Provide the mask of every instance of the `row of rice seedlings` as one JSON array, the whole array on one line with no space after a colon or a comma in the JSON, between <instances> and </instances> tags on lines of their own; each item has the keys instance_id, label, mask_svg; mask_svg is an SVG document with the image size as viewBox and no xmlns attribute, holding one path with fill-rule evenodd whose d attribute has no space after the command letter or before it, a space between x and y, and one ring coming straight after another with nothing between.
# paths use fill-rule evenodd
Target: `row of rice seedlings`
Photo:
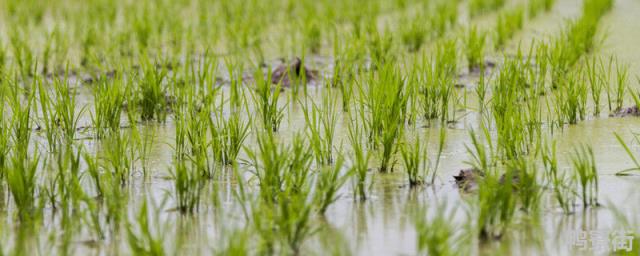
<instances>
[{"instance_id":1,"label":"row of rice seedlings","mask_svg":"<svg viewBox=\"0 0 640 256\"><path fill-rule=\"evenodd\" d=\"M311 105L309 106L302 105L304 115L307 127L307 135L314 153L316 161L319 165L332 164L334 159L334 141L336 125L338 114L336 108L336 100L332 95L328 94L322 96L322 107L318 107L314 102L306 103Z\"/></svg>"},{"instance_id":2,"label":"row of rice seedlings","mask_svg":"<svg viewBox=\"0 0 640 256\"><path fill-rule=\"evenodd\" d=\"M596 47L598 42L596 36L599 21L602 16L612 8L612 0L586 0L583 5L583 15L576 20L569 21L557 39L552 42L547 53L547 57L551 70L552 84L553 88L557 88L560 84L564 82L565 74L567 74L570 68L574 66L583 55L589 53Z\"/></svg>"},{"instance_id":3,"label":"row of rice seedlings","mask_svg":"<svg viewBox=\"0 0 640 256\"><path fill-rule=\"evenodd\" d=\"M469 9L470 16L473 17L483 13L485 13L497 10L503 7L506 1L504 0L473 0L468 3L469 5L468 9Z\"/></svg>"},{"instance_id":4,"label":"row of rice seedlings","mask_svg":"<svg viewBox=\"0 0 640 256\"><path fill-rule=\"evenodd\" d=\"M496 31L494 40L493 42L496 49L502 48L508 40L514 36L517 31L521 30L524 24L524 7L520 6L511 10L505 11L499 14L497 19L495 31Z\"/></svg>"},{"instance_id":5,"label":"row of rice seedlings","mask_svg":"<svg viewBox=\"0 0 640 256\"><path fill-rule=\"evenodd\" d=\"M599 206L598 197L599 182L595 158L591 146L583 145L576 148L574 153L571 158L571 161L579 183L583 207L594 206Z\"/></svg>"},{"instance_id":6,"label":"row of rice seedlings","mask_svg":"<svg viewBox=\"0 0 640 256\"><path fill-rule=\"evenodd\" d=\"M517 58L513 60L506 59L504 65L495 82L491 103L492 115L495 121L497 133L497 153L504 158L509 159L513 159L528 153L535 144L537 135L540 128L540 110L537 103L537 94L529 95L533 85L526 88L528 81L527 77L529 68L527 64ZM525 114L522 113L522 108L526 110Z\"/></svg>"}]
</instances>

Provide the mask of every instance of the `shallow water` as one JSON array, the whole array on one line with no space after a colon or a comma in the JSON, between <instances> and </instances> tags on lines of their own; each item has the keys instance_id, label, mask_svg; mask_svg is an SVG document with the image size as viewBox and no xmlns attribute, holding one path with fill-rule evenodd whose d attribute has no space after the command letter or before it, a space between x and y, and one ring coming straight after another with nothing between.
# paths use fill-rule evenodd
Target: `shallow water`
<instances>
[{"instance_id":1,"label":"shallow water","mask_svg":"<svg viewBox=\"0 0 640 256\"><path fill-rule=\"evenodd\" d=\"M370 177L374 182L367 202L354 201L350 182L340 190L340 198L328 210L325 217L314 221L323 222L324 228L319 238L311 240L307 245L310 254L324 254L327 245L359 255L414 255L416 250L416 233L410 214L425 204L430 212L435 212L438 206L446 203L447 209L457 209L450 217L451 222L457 224L457 232L464 232L464 222L474 220L467 215L469 208L467 201L472 195L460 192L451 178L461 169L469 167L465 162L470 160L466 145L470 145L469 129L478 129L478 114L471 110L465 110L467 115L449 128L435 185L409 188L400 163L394 172L385 174L370 171ZM628 216L638 216L638 206L634 204L640 201L640 176L614 176L616 172L634 165L612 133L617 132L626 141L632 141L631 132L639 132L640 118L609 118L603 115L555 131L552 137L557 139L560 164L562 169L570 168L569 156L575 146L585 142L592 145L596 158L600 181L599 199L602 207L578 211L570 216L562 212L548 193L544 196L540 230L529 230L524 226L517 226L499 242L491 242L471 247L474 254L541 255L562 255L586 253L575 250L573 238L575 230L614 230L619 228L619 220L610 209L614 207ZM133 217L140 202L148 196L158 202L166 200L159 217L162 223L168 223L166 239L184 242L180 254L206 254L218 248L225 239L230 239L227 229L241 228L244 224L240 207L233 194L236 183L228 168L221 170L222 175L215 183L217 187L207 188L208 194L219 196L222 201L220 207L212 207L209 196L205 196L204 210L191 217L180 216L174 209L173 184L169 177L173 152L171 147L175 134L175 126L170 118L166 124L146 124L142 126L144 133L155 138L149 157L150 180L143 180L140 172L130 187L129 214ZM636 47L640 32L635 25L640 23L640 2L633 0L619 0L602 22L608 36L596 54L606 56L613 54L631 65L630 74L640 74L640 51ZM575 17L580 13L580 0L558 0L551 13L542 13L537 18L526 23L524 28L507 46L507 53L514 53L519 46L526 50L532 39L544 40L558 32L563 20ZM290 142L291 135L304 129L305 123L301 107L291 98L279 135L280 142ZM120 247L126 247L126 241L89 244L79 235L77 252L99 255L112 254ZM439 127L425 128L420 124L407 129L408 136L428 137L429 152L436 152ZM349 157L346 123L349 115L341 114L337 123L335 145L345 145L345 156ZM47 244L45 237L49 235L61 236L53 223L47 223L47 216L40 246L44 250L55 245ZM330 69L329 58L318 57L307 62L327 73ZM308 87L309 99L319 99L333 89L318 87ZM92 102L89 89L81 88L78 106L90 106ZM99 141L85 140L84 144L89 152L107 150ZM241 164L239 169L245 172L243 176L249 180L249 167ZM245 145L255 145L255 133L251 133ZM86 113L80 125L91 125ZM632 149L640 152L640 145L632 144ZM222 90L228 96L228 87L224 86ZM333 91L333 97L339 97L339 91ZM625 227L637 231L639 226ZM246 153L240 153L240 159L246 158ZM291 97L287 90L282 97ZM491 23L487 19L477 24ZM497 60L501 56L489 56ZM461 90L473 91L473 87Z\"/></svg>"}]
</instances>

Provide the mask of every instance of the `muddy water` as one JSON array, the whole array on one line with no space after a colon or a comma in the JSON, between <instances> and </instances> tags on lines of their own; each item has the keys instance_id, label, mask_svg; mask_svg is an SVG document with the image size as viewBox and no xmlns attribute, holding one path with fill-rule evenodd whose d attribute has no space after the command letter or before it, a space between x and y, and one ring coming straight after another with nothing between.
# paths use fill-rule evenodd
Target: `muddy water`
<instances>
[{"instance_id":1,"label":"muddy water","mask_svg":"<svg viewBox=\"0 0 640 256\"><path fill-rule=\"evenodd\" d=\"M400 167L390 174L371 173L370 178L374 181L369 200L362 202L353 200L350 182L342 189L340 199L330 207L323 222L325 227L320 237L308 243L309 250L317 252L326 247L325 243L359 255L412 255L416 249L416 233L409 215L420 205L427 205L430 213L445 202L449 209L457 209L450 217L459 232L465 232L464 223L469 221L467 199L469 195L461 194L453 182L452 176L460 169L468 167L465 163L469 158L465 146L470 144L468 130L478 126L477 114L471 113L447 131L447 137L436 182L433 186L411 189L406 186L406 178ZM516 228L499 243L491 243L472 246L472 252L494 255L499 251L505 254L554 255L565 255L578 252L572 248L574 230L608 230L620 228L611 210L612 206L631 217L640 214L637 204L640 200L640 177L614 177L615 172L632 166L632 163L612 133L617 131L627 142L632 140L631 132L639 132L640 118L617 118L591 117L591 119L555 132L553 136L558 142L558 150L561 168L569 168L569 155L576 144L587 143L593 146L600 175L600 201L604 207L577 212L568 216L562 213L549 195L545 194L541 229L529 233L525 227ZM171 210L175 204L168 192L173 190L172 182L168 179L172 156L171 146L176 131L170 119L165 125L143 125L144 132L156 138L150 156L151 180L134 182L130 205L135 205L149 195L157 202L167 200L160 218L169 224L167 238L185 242L187 252L207 254L228 238L226 229L240 228L244 225L239 207L231 192L235 182L228 174L222 178L215 189L222 200L220 211L209 210L193 217L181 217ZM633 0L618 0L613 10L603 21L608 36L598 53L607 56L613 54L631 65L631 74L640 74L640 51L636 47L640 32L635 25L640 23L640 2ZM515 51L519 42L525 47L534 38L543 40L558 31L563 20L580 14L580 0L558 0L552 11L526 23L524 28L508 46L508 51ZM292 134L304 129L304 119L300 106L291 100L280 133L280 141L287 142ZM428 137L430 153L436 150L438 128L424 128L420 125L407 129L408 136ZM345 145L345 156L349 156L346 123L349 117L345 114L338 120L336 145ZM316 100L329 92L326 88L308 88L309 97ZM86 246L82 251L100 254L114 249L98 244L97 248ZM91 98L89 92L83 91L78 105L91 105ZM100 151L102 146L99 142L86 141L88 151ZM255 140L255 133L245 142L251 146ZM640 145L633 144L632 149L640 152ZM248 167L241 165L239 169L247 171ZM333 91L334 96L340 95L338 91ZM127 246L124 240L119 246ZM242 152L240 158L247 157ZM137 210L132 208L131 215Z\"/></svg>"}]
</instances>

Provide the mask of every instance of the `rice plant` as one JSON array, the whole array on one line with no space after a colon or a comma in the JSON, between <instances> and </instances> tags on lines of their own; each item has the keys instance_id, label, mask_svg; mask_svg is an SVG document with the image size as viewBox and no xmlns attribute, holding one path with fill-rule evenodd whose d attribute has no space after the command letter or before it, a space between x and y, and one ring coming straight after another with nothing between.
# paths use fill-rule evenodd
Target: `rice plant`
<instances>
[{"instance_id":1,"label":"rice plant","mask_svg":"<svg viewBox=\"0 0 640 256\"><path fill-rule=\"evenodd\" d=\"M167 96L167 90L165 84L168 78L166 67L163 65L159 68L148 59L147 58L142 67L142 71L134 80L137 89L135 93L136 95L135 104L140 110L140 116L143 121L156 120L163 123L166 120L168 104L166 96Z\"/></svg>"},{"instance_id":2,"label":"rice plant","mask_svg":"<svg viewBox=\"0 0 640 256\"><path fill-rule=\"evenodd\" d=\"M256 79L255 86L255 90L252 95L253 101L256 106L259 117L264 127L273 131L277 132L283 119L286 106L278 106L280 91L281 93L281 87L280 83L274 88L271 87L271 71L268 72L265 79L262 70L259 68L254 76Z\"/></svg>"},{"instance_id":3,"label":"rice plant","mask_svg":"<svg viewBox=\"0 0 640 256\"><path fill-rule=\"evenodd\" d=\"M585 208L589 206L599 206L598 200L599 182L598 174L594 155L591 146L580 145L582 146L576 148L571 158L571 161L575 172L578 179L583 206Z\"/></svg>"},{"instance_id":4,"label":"rice plant","mask_svg":"<svg viewBox=\"0 0 640 256\"><path fill-rule=\"evenodd\" d=\"M152 207L150 210L146 198L142 203L141 207L135 217L135 222L127 222L127 239L131 253L139 255L166 255L167 253L164 244L167 228L167 224L160 221L159 216L159 209Z\"/></svg>"},{"instance_id":5,"label":"rice plant","mask_svg":"<svg viewBox=\"0 0 640 256\"><path fill-rule=\"evenodd\" d=\"M354 123L350 122L348 128L348 138L353 151L352 154L351 165L351 171L355 177L354 194L361 200L366 200L367 188L367 176L369 160L371 155L363 144L363 138L362 129L359 122L355 118Z\"/></svg>"},{"instance_id":6,"label":"rice plant","mask_svg":"<svg viewBox=\"0 0 640 256\"><path fill-rule=\"evenodd\" d=\"M316 186L315 199L319 213L324 214L330 205L339 199L339 191L351 176L351 172L344 172L343 169L344 158L338 158L333 166L328 166L319 170L316 179Z\"/></svg>"},{"instance_id":7,"label":"rice plant","mask_svg":"<svg viewBox=\"0 0 640 256\"><path fill-rule=\"evenodd\" d=\"M404 168L407 173L408 180L411 187L419 185L424 183L428 176L426 163L427 159L427 150L423 148L421 144L420 137L418 136L413 143L413 146L407 144L409 143L407 142L400 147Z\"/></svg>"},{"instance_id":8,"label":"rice plant","mask_svg":"<svg viewBox=\"0 0 640 256\"><path fill-rule=\"evenodd\" d=\"M467 30L466 36L464 39L464 45L467 61L469 72L476 69L483 70L484 66L484 50L486 39L486 33L478 31L477 27L474 26Z\"/></svg>"},{"instance_id":9,"label":"rice plant","mask_svg":"<svg viewBox=\"0 0 640 256\"><path fill-rule=\"evenodd\" d=\"M329 94L323 96L321 108L312 101L309 106L302 105L304 115L307 126L307 136L311 144L317 163L321 165L326 164L332 164L334 159L334 141L336 130L336 124L338 116L336 110L336 100Z\"/></svg>"},{"instance_id":10,"label":"rice plant","mask_svg":"<svg viewBox=\"0 0 640 256\"><path fill-rule=\"evenodd\" d=\"M566 215L574 211L574 203L576 194L575 189L575 178L570 173L564 172L560 173L559 168L557 154L557 145L554 140L550 145L543 147L541 151L542 159L545 169L545 175L548 185L553 189L553 196Z\"/></svg>"},{"instance_id":11,"label":"rice plant","mask_svg":"<svg viewBox=\"0 0 640 256\"><path fill-rule=\"evenodd\" d=\"M486 12L494 11L500 8L504 5L506 1L502 0L473 0L469 2L469 12L471 17L473 17Z\"/></svg>"},{"instance_id":12,"label":"rice plant","mask_svg":"<svg viewBox=\"0 0 640 256\"><path fill-rule=\"evenodd\" d=\"M625 91L628 86L628 75L629 69L628 65L620 64L618 60L616 63L616 73L615 102L615 106L614 110L617 111L622 109L624 103Z\"/></svg>"},{"instance_id":13,"label":"rice plant","mask_svg":"<svg viewBox=\"0 0 640 256\"><path fill-rule=\"evenodd\" d=\"M93 95L94 95L94 107L91 117L94 129L95 129L97 138L103 138L111 133L120 130L121 114L126 100L126 96L129 92L129 89L124 85L122 79L116 79L110 82L104 79L95 84Z\"/></svg>"},{"instance_id":14,"label":"rice plant","mask_svg":"<svg viewBox=\"0 0 640 256\"><path fill-rule=\"evenodd\" d=\"M417 251L429 255L451 255L464 254L468 248L463 243L470 241L460 231L460 225L451 222L451 218L458 212L457 208L448 209L447 203L438 203L434 213L430 213L424 206L419 207L412 215L413 220L417 235Z\"/></svg>"},{"instance_id":15,"label":"rice plant","mask_svg":"<svg viewBox=\"0 0 640 256\"><path fill-rule=\"evenodd\" d=\"M76 91L71 89L70 85L66 78L63 80L54 80L55 101L53 104L53 108L55 119L63 137L68 144L71 141L75 138L75 134L78 127L78 123L80 120L80 116L84 111L84 107L78 111L76 110L77 102L77 96Z\"/></svg>"}]
</instances>

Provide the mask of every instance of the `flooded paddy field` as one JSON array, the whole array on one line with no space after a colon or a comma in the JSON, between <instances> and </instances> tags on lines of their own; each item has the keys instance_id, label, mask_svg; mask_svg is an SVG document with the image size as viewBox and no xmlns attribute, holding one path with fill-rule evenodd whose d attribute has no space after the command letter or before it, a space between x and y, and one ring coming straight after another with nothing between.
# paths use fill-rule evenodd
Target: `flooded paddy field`
<instances>
[{"instance_id":1,"label":"flooded paddy field","mask_svg":"<svg viewBox=\"0 0 640 256\"><path fill-rule=\"evenodd\" d=\"M640 93L639 0L523 0L265 1L151 1L65 0L52 2L0 0L0 245L1 255L626 255L640 254Z\"/></svg>"}]
</instances>

